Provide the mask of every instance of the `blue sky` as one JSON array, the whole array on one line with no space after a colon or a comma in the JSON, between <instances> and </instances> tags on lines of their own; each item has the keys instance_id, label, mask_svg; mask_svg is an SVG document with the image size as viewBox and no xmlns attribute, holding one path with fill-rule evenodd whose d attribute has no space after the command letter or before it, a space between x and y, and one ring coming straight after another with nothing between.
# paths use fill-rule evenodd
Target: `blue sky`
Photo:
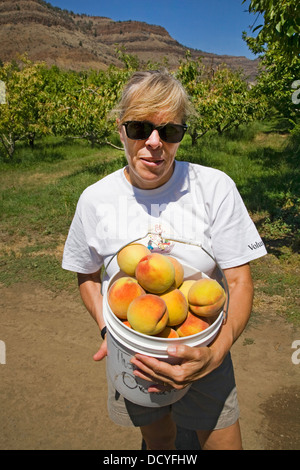
<instances>
[{"instance_id":1,"label":"blue sky","mask_svg":"<svg viewBox=\"0 0 300 470\"><path fill-rule=\"evenodd\" d=\"M162 26L168 31L170 35L184 46L199 49L206 52L212 52L217 54L240 55L250 58L255 58L249 50L246 44L242 39L242 30L250 32L249 26L253 24L256 17L246 11L249 1L244 5L241 0L83 0L47 0L53 5L77 13L84 13L88 15L108 17L116 21L135 20Z\"/></svg>"}]
</instances>

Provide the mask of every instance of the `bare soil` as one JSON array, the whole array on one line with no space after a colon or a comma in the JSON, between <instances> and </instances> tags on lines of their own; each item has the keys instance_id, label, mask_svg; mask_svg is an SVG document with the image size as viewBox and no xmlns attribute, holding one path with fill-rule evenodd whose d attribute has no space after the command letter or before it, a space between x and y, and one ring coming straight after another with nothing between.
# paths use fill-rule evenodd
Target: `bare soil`
<instances>
[{"instance_id":1,"label":"bare soil","mask_svg":"<svg viewBox=\"0 0 300 470\"><path fill-rule=\"evenodd\" d=\"M98 328L89 316L76 293L54 293L36 284L24 283L8 287L0 286L1 323L0 338L6 345L6 364L0 363L0 449L10 449L63 450L68 449L91 450L133 450L142 448L139 429L116 426L108 417L106 406L106 385L105 362L94 362L92 358L100 343ZM292 343L300 338L300 331L270 311L266 311L263 315L255 316L232 349L232 355L235 366L241 413L241 425L245 450L300 450L300 365L292 362Z\"/></svg>"}]
</instances>

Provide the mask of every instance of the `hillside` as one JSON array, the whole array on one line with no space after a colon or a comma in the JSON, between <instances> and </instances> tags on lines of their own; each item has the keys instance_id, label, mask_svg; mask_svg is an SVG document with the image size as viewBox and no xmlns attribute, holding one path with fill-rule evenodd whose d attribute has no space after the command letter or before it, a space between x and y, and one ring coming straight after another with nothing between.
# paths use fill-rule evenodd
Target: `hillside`
<instances>
[{"instance_id":1,"label":"hillside","mask_svg":"<svg viewBox=\"0 0 300 470\"><path fill-rule=\"evenodd\" d=\"M127 52L136 56L142 61L161 61L167 57L169 66L173 68L177 67L180 59L184 59L187 48L174 40L163 27L135 21L120 21L116 22L109 18L80 15L53 6L49 3L42 0L0 0L0 41L1 45L0 58L2 62L16 58L17 54L27 53L29 58L34 61L44 61L50 65L56 65L61 68L74 70L99 69L106 69L109 64L121 65L115 54L116 44L120 47L124 46ZM203 62L210 65L215 66L224 62L234 69L242 68L249 80L253 80L256 74L258 61L236 56L223 56L192 49L190 49L193 57L203 57Z\"/></svg>"}]
</instances>

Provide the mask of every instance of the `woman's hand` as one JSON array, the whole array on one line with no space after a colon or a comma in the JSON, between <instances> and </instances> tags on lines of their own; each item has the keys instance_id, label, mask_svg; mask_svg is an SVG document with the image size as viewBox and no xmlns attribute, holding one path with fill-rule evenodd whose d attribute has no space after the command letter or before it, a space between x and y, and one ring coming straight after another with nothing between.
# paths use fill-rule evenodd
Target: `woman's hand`
<instances>
[{"instance_id":1,"label":"woman's hand","mask_svg":"<svg viewBox=\"0 0 300 470\"><path fill-rule=\"evenodd\" d=\"M189 347L185 345L173 346L168 348L168 354L179 359L179 365L172 365L157 359L138 354L130 361L138 368L133 372L136 376L155 383L155 385L149 387L148 392L162 391L161 390L172 387L176 389L182 389L190 383L208 374L218 367L222 362L233 344L243 331L249 319L251 313L253 294L253 286L249 263L233 268L229 268L224 270L228 285L230 296L228 316L226 322L222 326L215 340L207 347Z\"/></svg>"},{"instance_id":2,"label":"woman's hand","mask_svg":"<svg viewBox=\"0 0 300 470\"><path fill-rule=\"evenodd\" d=\"M217 365L214 361L212 349L205 347L190 347L182 344L178 346L170 346L168 349L168 355L179 359L179 364L173 365L155 358L137 354L131 359L131 363L138 367L134 371L134 375L148 381L157 383L157 385L151 385L148 389L149 392L159 392L171 387L179 390L184 388L192 382L195 381L211 372Z\"/></svg>"},{"instance_id":3,"label":"woman's hand","mask_svg":"<svg viewBox=\"0 0 300 470\"><path fill-rule=\"evenodd\" d=\"M105 338L102 343L99 350L94 354L93 358L95 361L99 361L103 359L103 358L107 356L107 342L106 338Z\"/></svg>"}]
</instances>

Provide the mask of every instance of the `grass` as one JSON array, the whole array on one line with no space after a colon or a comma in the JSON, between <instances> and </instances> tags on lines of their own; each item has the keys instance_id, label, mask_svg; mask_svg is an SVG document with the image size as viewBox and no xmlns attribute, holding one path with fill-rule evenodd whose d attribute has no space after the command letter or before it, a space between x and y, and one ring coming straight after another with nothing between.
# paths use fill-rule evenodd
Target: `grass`
<instances>
[{"instance_id":1,"label":"grass","mask_svg":"<svg viewBox=\"0 0 300 470\"><path fill-rule=\"evenodd\" d=\"M78 198L83 189L125 164L123 152L110 147L92 148L83 141L72 141L59 138L47 138L38 141L34 150L24 146L18 147L14 163L0 163L0 221L1 225L0 242L0 282L5 285L26 280L37 281L54 290L75 288L74 274L63 271L60 266L64 243L74 212ZM256 299L255 309L263 312L272 305L272 309L295 323L300 324L299 299L299 163L299 141L294 141L286 134L280 133L273 123L255 123L223 136L209 135L200 140L196 147L191 146L190 137L186 136L179 149L178 159L187 160L223 170L234 179L249 211L267 245L269 255L252 263L252 270L256 285Z\"/></svg>"},{"instance_id":2,"label":"grass","mask_svg":"<svg viewBox=\"0 0 300 470\"><path fill-rule=\"evenodd\" d=\"M74 279L73 275L61 270L60 265L64 241L73 216L77 201L84 188L123 165L125 161L120 151L109 148L93 149L83 142L71 143L62 139L49 138L38 142L35 150L20 148L13 164L1 164L0 186L1 224L0 281L6 285L24 280L38 280L52 289L67 288Z\"/></svg>"}]
</instances>

